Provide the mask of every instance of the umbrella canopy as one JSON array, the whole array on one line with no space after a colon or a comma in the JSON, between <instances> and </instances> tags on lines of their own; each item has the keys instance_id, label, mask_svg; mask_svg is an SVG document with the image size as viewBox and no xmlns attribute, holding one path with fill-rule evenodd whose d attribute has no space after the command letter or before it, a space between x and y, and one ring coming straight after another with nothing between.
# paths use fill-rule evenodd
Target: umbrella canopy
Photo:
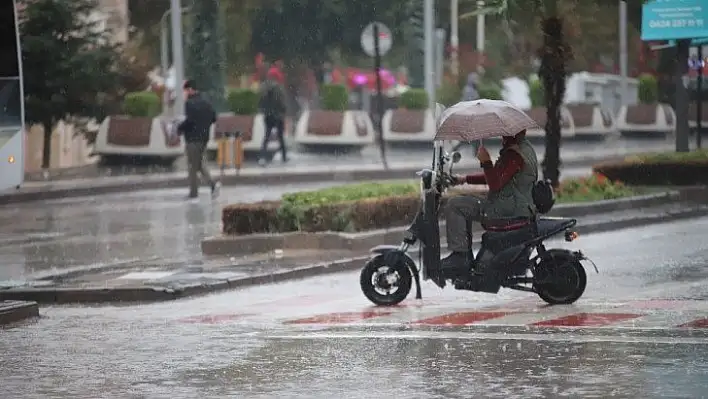
<instances>
[{"instance_id":1,"label":"umbrella canopy","mask_svg":"<svg viewBox=\"0 0 708 399\"><path fill-rule=\"evenodd\" d=\"M460 102L445 110L439 120L435 140L458 140L467 142L502 136L513 136L524 130L538 127L537 123L524 112L506 101L481 99L472 101Z\"/></svg>"}]
</instances>

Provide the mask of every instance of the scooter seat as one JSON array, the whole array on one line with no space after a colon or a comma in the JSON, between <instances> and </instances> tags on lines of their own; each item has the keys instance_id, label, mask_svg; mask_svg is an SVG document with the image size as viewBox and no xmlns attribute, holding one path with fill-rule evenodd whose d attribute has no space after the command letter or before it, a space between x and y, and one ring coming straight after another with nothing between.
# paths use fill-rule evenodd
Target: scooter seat
<instances>
[{"instance_id":1,"label":"scooter seat","mask_svg":"<svg viewBox=\"0 0 708 399\"><path fill-rule=\"evenodd\" d=\"M501 232L517 230L525 227L531 224L532 219L527 217L517 217L513 218L486 219L481 222L482 227L487 231L496 232Z\"/></svg>"}]
</instances>

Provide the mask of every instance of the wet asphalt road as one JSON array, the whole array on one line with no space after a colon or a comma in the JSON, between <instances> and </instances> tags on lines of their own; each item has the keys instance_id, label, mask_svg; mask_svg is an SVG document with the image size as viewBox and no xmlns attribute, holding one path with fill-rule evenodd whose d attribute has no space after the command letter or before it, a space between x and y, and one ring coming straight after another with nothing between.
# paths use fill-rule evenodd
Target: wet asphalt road
<instances>
[{"instance_id":1,"label":"wet asphalt road","mask_svg":"<svg viewBox=\"0 0 708 399\"><path fill-rule=\"evenodd\" d=\"M587 294L574 306L542 307L539 299L529 294L502 290L498 296L449 290L441 291L425 282L422 302L409 298L400 308L374 310L358 290L358 273L347 273L259 287L168 303L115 307L43 307L41 319L0 332L0 383L7 398L77 398L114 397L175 398L486 398L699 398L708 396L708 330L676 328L679 324L707 318L708 246L708 217L694 220L588 236L570 244L559 242L555 245L581 249L600 266L599 276L589 269ZM423 325L419 320L479 308L517 310L497 323L482 325ZM529 324L577 313L634 318L609 325L544 329Z\"/></svg>"},{"instance_id":2,"label":"wet asphalt road","mask_svg":"<svg viewBox=\"0 0 708 399\"><path fill-rule=\"evenodd\" d=\"M202 259L200 244L204 238L221 233L221 207L232 203L279 199L283 193L321 188L343 183L324 182L318 183L256 187L224 187L217 201L209 199L208 189L204 189L198 202L185 201L185 189L146 191L10 205L0 206L0 285L9 286L20 283L36 274L69 268L118 263L156 257L167 262L171 260L188 262ZM590 174L589 167L566 169L565 176Z\"/></svg>"}]
</instances>

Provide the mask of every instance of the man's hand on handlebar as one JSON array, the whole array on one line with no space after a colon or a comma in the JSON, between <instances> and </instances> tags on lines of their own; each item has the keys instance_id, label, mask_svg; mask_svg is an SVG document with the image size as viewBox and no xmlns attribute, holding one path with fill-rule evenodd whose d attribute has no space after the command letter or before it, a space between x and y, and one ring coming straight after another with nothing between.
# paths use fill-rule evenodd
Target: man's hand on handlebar
<instances>
[{"instance_id":1,"label":"man's hand on handlebar","mask_svg":"<svg viewBox=\"0 0 708 399\"><path fill-rule=\"evenodd\" d=\"M466 184L466 176L462 175L453 175L451 178L452 184L453 186L458 185Z\"/></svg>"}]
</instances>

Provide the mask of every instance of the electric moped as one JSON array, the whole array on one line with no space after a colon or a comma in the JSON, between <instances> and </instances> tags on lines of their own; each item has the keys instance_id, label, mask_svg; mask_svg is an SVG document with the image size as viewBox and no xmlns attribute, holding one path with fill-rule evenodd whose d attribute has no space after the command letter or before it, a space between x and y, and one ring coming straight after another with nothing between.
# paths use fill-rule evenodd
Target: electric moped
<instances>
[{"instance_id":1,"label":"electric moped","mask_svg":"<svg viewBox=\"0 0 708 399\"><path fill-rule=\"evenodd\" d=\"M425 280L432 280L438 287L444 288L449 281L456 289L490 293L498 293L501 287L535 293L548 304L572 304L584 294L587 281L586 273L581 261L588 260L582 252L563 249L547 249L543 242L561 233L568 242L575 240L578 235L572 229L577 223L577 219L544 217L535 212L532 217L482 221L482 226L485 230L481 239L481 247L475 256L468 273L451 273L441 267L441 250L439 213L442 195L453 185L452 170L454 164L461 160L460 152L444 153L444 142L434 142L433 168L420 171L422 227L416 237L404 239L402 245L381 245L371 249L373 256L365 265L360 275L360 284L365 297L378 306L390 306L398 304L408 296L415 281L417 300L422 298L420 275ZM408 253L415 242L419 243L419 266Z\"/></svg>"}]
</instances>

